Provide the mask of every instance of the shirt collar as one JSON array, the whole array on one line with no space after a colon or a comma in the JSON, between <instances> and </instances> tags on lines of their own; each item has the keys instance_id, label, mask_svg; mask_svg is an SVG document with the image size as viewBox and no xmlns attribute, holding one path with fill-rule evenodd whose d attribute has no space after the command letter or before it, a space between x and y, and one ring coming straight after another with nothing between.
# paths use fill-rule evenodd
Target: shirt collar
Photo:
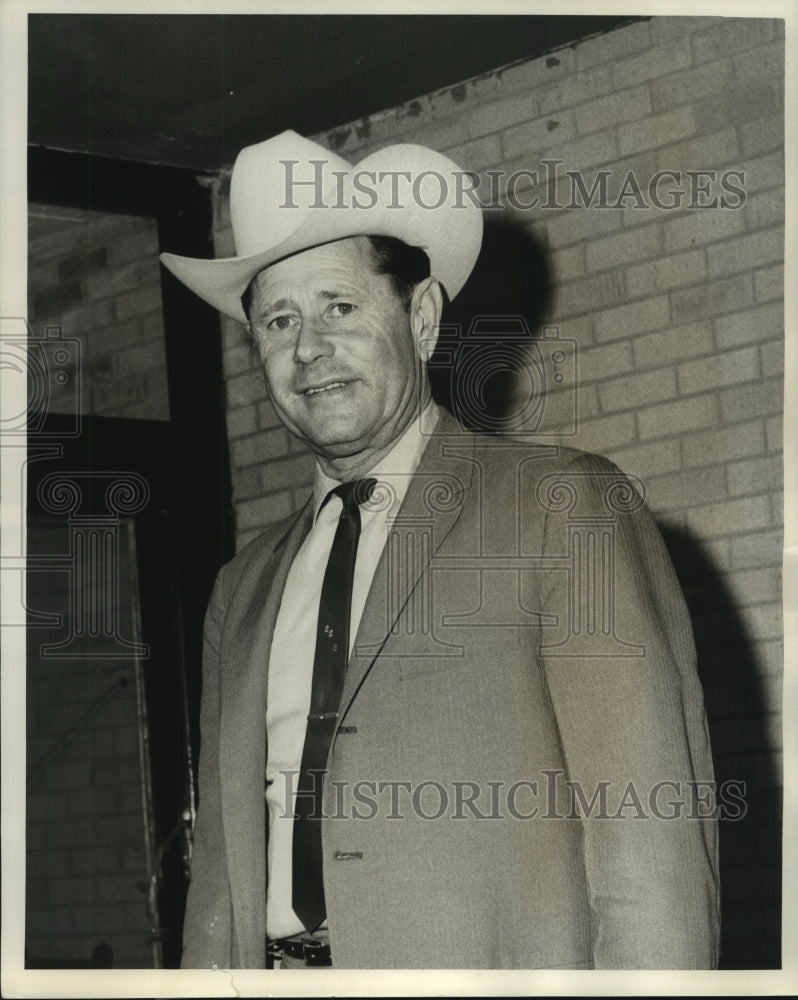
<instances>
[{"instance_id":1,"label":"shirt collar","mask_svg":"<svg viewBox=\"0 0 798 1000\"><path fill-rule=\"evenodd\" d=\"M379 481L381 477L391 477L392 488L400 504L404 497L409 481L409 476L414 473L440 416L440 410L434 401L430 400L429 404L409 425L388 453L371 469L362 477L371 476ZM340 481L327 476L317 462L313 496L313 517L315 522L322 504L330 491L340 485Z\"/></svg>"}]
</instances>

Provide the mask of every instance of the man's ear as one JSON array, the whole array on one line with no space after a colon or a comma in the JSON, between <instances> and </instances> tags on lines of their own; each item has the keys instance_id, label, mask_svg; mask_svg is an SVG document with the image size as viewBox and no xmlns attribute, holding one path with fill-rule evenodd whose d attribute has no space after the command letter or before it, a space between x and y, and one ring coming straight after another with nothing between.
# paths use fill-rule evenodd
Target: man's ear
<instances>
[{"instance_id":1,"label":"man's ear","mask_svg":"<svg viewBox=\"0 0 798 1000\"><path fill-rule=\"evenodd\" d=\"M443 305L443 295L439 282L432 276L421 281L414 290L410 310L411 328L418 356L424 362L428 361L434 352L439 333L439 327Z\"/></svg>"}]
</instances>

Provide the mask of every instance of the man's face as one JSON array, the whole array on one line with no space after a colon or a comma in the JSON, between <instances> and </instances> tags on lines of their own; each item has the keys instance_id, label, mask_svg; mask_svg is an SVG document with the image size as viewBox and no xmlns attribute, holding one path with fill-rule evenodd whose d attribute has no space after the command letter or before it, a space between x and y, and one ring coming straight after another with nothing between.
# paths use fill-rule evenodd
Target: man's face
<instances>
[{"instance_id":1,"label":"man's face","mask_svg":"<svg viewBox=\"0 0 798 1000\"><path fill-rule=\"evenodd\" d=\"M365 237L353 237L310 249L265 268L255 279L250 314L252 328L263 362L269 394L280 419L293 434L307 443L323 462L369 467L368 459L386 450L417 413L420 393L426 393L426 380L421 378L414 324L388 276L375 274L370 245Z\"/></svg>"}]
</instances>

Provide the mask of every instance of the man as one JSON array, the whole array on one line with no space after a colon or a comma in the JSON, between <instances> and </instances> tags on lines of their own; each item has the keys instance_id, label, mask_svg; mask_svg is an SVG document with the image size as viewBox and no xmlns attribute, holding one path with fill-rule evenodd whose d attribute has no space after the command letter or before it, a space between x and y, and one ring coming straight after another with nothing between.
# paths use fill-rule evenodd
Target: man
<instances>
[{"instance_id":1,"label":"man","mask_svg":"<svg viewBox=\"0 0 798 1000\"><path fill-rule=\"evenodd\" d=\"M290 131L240 153L231 181L231 213L238 256L221 262L162 257L180 279L226 314L248 325L261 354L270 398L283 424L312 450L318 464L315 491L299 514L267 530L220 572L206 617L198 809L185 928L184 967L264 967L268 951L286 966L477 968L704 968L716 965L718 942L717 838L713 810L706 805L712 764L687 612L662 542L638 494L607 460L573 450L468 434L433 403L424 364L434 349L445 294L453 299L467 278L480 248L481 216L452 161L420 146L393 146L352 165Z\"/></svg>"}]
</instances>

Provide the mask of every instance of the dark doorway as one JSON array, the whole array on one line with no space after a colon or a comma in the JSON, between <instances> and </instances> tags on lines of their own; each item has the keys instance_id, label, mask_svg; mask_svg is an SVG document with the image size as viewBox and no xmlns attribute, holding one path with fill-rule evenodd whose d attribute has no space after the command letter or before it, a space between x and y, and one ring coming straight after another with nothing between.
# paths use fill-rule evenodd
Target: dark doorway
<instances>
[{"instance_id":1,"label":"dark doorway","mask_svg":"<svg viewBox=\"0 0 798 1000\"><path fill-rule=\"evenodd\" d=\"M112 350L126 334L124 314L143 288L128 291L125 307L99 308L97 273L108 261L97 248L61 261L53 283L32 311L29 332L29 376L27 498L29 572L26 591L28 614L28 836L26 964L30 967L175 966L179 965L194 796L193 761L197 759L203 614L218 567L232 555L233 539L218 316L157 267L157 249L212 257L210 190L191 172L34 149L29 150L29 200L58 212L111 213L152 220L156 253L133 246L125 280L147 273L160 295L146 307L161 320L166 404L153 420L141 409L130 416L101 416L89 403L101 399L108 413L124 413L120 401L142 349L136 341L123 345L131 365L113 373L97 348L101 333ZM61 327L59 315L82 295L79 337ZM56 372L59 342L70 338L87 346L82 359L70 356ZM80 393L62 394L71 377L83 385ZM90 398L85 389L91 379L100 388Z\"/></svg>"}]
</instances>

